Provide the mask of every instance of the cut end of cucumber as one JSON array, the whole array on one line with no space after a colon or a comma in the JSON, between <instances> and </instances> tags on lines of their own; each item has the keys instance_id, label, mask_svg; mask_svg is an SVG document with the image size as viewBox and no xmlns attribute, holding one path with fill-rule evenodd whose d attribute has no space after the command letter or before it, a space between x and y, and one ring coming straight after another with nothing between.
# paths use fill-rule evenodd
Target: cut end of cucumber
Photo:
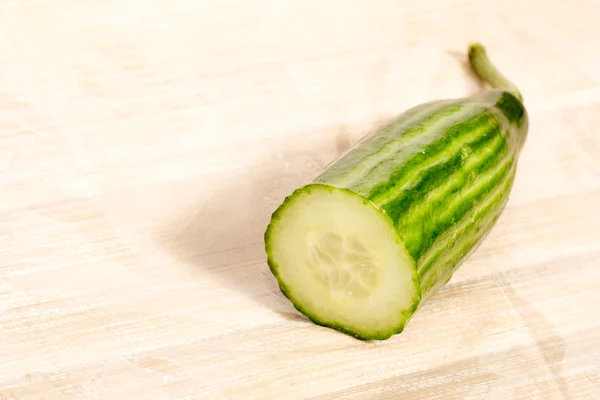
<instances>
[{"instance_id":1,"label":"cut end of cucumber","mask_svg":"<svg viewBox=\"0 0 600 400\"><path fill-rule=\"evenodd\" d=\"M360 339L385 339L402 331L406 322L416 309L420 296L416 267L397 234L391 219L368 200L352 191L318 184L298 188L275 212L265 235L266 249L271 270L277 279L281 290L297 309L317 324L336 329Z\"/></svg>"}]
</instances>

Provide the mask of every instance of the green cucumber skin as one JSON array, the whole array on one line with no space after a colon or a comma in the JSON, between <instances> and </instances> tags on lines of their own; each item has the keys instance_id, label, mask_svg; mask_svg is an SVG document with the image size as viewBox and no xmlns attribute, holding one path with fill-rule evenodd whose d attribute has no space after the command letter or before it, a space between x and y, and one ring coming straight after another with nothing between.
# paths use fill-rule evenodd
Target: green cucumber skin
<instances>
[{"instance_id":1,"label":"green cucumber skin","mask_svg":"<svg viewBox=\"0 0 600 400\"><path fill-rule=\"evenodd\" d=\"M430 102L410 109L376 131L364 137L356 146L329 165L313 182L350 190L369 200L392 219L397 232L414 261L418 271L421 294L420 306L451 278L452 274L479 245L491 230L506 204L513 184L519 154L528 133L528 117L523 103L509 91L491 88L468 98Z\"/></svg>"}]
</instances>

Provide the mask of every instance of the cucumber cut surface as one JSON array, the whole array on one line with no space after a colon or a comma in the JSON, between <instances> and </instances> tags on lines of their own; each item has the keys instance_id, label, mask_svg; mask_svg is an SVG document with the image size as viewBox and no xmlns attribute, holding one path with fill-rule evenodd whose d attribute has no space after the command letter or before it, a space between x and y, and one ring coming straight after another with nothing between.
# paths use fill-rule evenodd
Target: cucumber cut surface
<instances>
[{"instance_id":1,"label":"cucumber cut surface","mask_svg":"<svg viewBox=\"0 0 600 400\"><path fill-rule=\"evenodd\" d=\"M277 277L281 290L296 308L317 324L336 328L350 335L363 339L385 339L401 331L419 303L420 291L416 266L399 237L390 218L367 199L350 190L319 184L312 184L295 191L279 208L274 215L265 235L265 240L269 256L268 262L272 271Z\"/></svg>"}]
</instances>

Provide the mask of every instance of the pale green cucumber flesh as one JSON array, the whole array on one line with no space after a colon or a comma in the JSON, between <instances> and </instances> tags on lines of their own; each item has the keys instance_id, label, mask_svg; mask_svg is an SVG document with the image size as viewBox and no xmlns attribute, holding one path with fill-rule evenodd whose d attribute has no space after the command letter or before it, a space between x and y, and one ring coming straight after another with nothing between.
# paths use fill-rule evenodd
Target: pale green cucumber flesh
<instances>
[{"instance_id":1,"label":"pale green cucumber flesh","mask_svg":"<svg viewBox=\"0 0 600 400\"><path fill-rule=\"evenodd\" d=\"M303 187L292 194L275 213L265 235L265 240L270 268L277 278L281 290L297 309L317 324L334 328L360 339L385 339L402 331L408 319L414 312L419 302L420 294L416 265L404 247L390 218L367 199L349 190L318 184Z\"/></svg>"}]
</instances>

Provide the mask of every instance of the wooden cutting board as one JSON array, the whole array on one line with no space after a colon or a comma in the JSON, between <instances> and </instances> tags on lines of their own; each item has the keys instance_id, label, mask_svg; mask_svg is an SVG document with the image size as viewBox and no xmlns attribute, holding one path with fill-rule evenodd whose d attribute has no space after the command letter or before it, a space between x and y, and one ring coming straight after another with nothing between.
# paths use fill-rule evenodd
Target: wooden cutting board
<instances>
[{"instance_id":1,"label":"wooden cutting board","mask_svg":"<svg viewBox=\"0 0 600 400\"><path fill-rule=\"evenodd\" d=\"M446 1L190 0L53 1L3 0L0 11L0 400L98 399L560 399L600 399L600 30L600 3L594 0L550 1ZM308 322L283 298L265 264L262 236L271 213L289 192L304 183L374 127L410 107L429 100L463 96L480 89L465 65L465 49L472 40L485 44L495 63L522 88L532 125L508 208L485 243L459 270L454 277L412 320L404 333L384 342L362 342Z\"/></svg>"}]
</instances>

